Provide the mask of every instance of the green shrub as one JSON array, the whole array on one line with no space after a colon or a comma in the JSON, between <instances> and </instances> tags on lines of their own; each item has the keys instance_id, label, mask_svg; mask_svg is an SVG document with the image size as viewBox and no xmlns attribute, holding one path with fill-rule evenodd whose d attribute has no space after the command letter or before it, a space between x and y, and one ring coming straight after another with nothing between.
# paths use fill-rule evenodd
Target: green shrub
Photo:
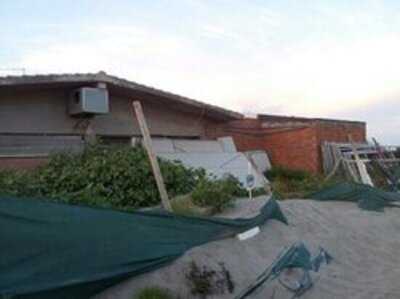
<instances>
[{"instance_id":1,"label":"green shrub","mask_svg":"<svg viewBox=\"0 0 400 299\"><path fill-rule=\"evenodd\" d=\"M283 198L303 198L312 192L314 192L330 185L334 184L336 181L332 180L328 181L324 181L323 177L316 175L314 175L306 171L300 170L294 170L288 169L281 167L275 167L265 173L266 177L271 181L272 185L272 189L279 194Z\"/></svg>"},{"instance_id":2,"label":"green shrub","mask_svg":"<svg viewBox=\"0 0 400 299\"><path fill-rule=\"evenodd\" d=\"M303 170L289 169L284 167L278 166L276 166L271 169L266 171L265 175L269 180L273 181L278 178L280 179L284 179L298 181L303 181L308 179L312 177L312 175L308 172Z\"/></svg>"},{"instance_id":3,"label":"green shrub","mask_svg":"<svg viewBox=\"0 0 400 299\"><path fill-rule=\"evenodd\" d=\"M232 178L222 179L212 179L204 177L205 178L200 179L198 183L194 189L192 193L192 199L195 204L202 207L211 207L213 210L213 212L220 212L231 203L235 196L235 193L239 191L235 180L230 179Z\"/></svg>"},{"instance_id":4,"label":"green shrub","mask_svg":"<svg viewBox=\"0 0 400 299\"><path fill-rule=\"evenodd\" d=\"M36 183L33 179L31 173L23 171L5 170L1 170L0 173L0 194L3 193L13 195L29 195L34 193L36 189Z\"/></svg>"},{"instance_id":5,"label":"green shrub","mask_svg":"<svg viewBox=\"0 0 400 299\"><path fill-rule=\"evenodd\" d=\"M168 290L162 288L156 287L149 287L141 290L137 296L135 296L135 299L174 299L174 298Z\"/></svg>"},{"instance_id":6,"label":"green shrub","mask_svg":"<svg viewBox=\"0 0 400 299\"><path fill-rule=\"evenodd\" d=\"M67 203L102 206L124 209L130 209L155 205L160 202L159 195L147 155L142 148L122 147L107 147L98 144L89 146L81 153L62 153L53 155L49 158L49 163L31 172L5 171L0 172L0 193L21 196L31 196L53 198ZM197 170L189 169L177 162L160 160L160 166L168 192L170 197L191 192L200 178L205 176L204 170Z\"/></svg>"}]
</instances>

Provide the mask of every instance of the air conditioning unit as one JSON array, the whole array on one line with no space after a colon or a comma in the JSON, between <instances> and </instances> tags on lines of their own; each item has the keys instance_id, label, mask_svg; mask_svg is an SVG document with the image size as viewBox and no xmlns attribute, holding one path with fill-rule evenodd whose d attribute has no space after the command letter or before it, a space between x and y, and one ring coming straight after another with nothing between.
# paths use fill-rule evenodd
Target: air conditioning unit
<instances>
[{"instance_id":1,"label":"air conditioning unit","mask_svg":"<svg viewBox=\"0 0 400 299\"><path fill-rule=\"evenodd\" d=\"M74 90L69 101L68 110L70 115L77 116L84 115L88 115L105 114L109 113L109 100L108 93L107 89L103 88L82 87L76 90Z\"/></svg>"}]
</instances>

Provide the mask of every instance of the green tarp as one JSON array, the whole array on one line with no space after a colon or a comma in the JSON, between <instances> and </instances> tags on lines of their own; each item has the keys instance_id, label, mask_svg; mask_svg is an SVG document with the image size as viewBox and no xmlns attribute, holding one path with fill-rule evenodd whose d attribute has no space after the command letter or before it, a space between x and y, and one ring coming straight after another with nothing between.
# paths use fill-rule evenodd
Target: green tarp
<instances>
[{"instance_id":1,"label":"green tarp","mask_svg":"<svg viewBox=\"0 0 400 299\"><path fill-rule=\"evenodd\" d=\"M299 297L312 287L313 283L309 271L318 272L323 263L329 264L334 259L324 248L320 247L318 252L313 258L309 250L303 242L299 242L294 244L279 254L275 261L262 273L258 276L255 282L254 282L248 287L235 297L235 299L244 299L249 297L259 290L263 285L279 277L285 269L298 268L302 269L304 274L302 279L296 283L296 288L285 287L294 293L293 299Z\"/></svg>"},{"instance_id":2,"label":"green tarp","mask_svg":"<svg viewBox=\"0 0 400 299\"><path fill-rule=\"evenodd\" d=\"M214 240L230 236L266 222L271 218L287 223L286 219L274 198L270 198L257 217L247 219L195 218L156 212L142 212L128 213L111 210L65 205L41 200L6 197L0 197L0 240L1 244L0 265L0 297L5 298L43 298L72 299L87 298L125 279L160 267L174 260L192 247Z\"/></svg>"},{"instance_id":3,"label":"green tarp","mask_svg":"<svg viewBox=\"0 0 400 299\"><path fill-rule=\"evenodd\" d=\"M359 207L362 209L376 211L383 211L385 206L397 206L395 203L400 201L400 193L386 191L367 185L347 182L345 183L341 183L324 189L318 192L311 194L309 197L316 200L325 201L335 200L340 201L352 201L357 202Z\"/></svg>"}]
</instances>

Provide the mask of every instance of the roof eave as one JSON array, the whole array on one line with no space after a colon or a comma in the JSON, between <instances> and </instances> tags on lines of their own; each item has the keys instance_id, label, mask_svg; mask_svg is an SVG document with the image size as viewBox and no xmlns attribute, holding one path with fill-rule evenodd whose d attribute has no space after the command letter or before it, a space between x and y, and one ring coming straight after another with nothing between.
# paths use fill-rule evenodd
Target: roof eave
<instances>
[{"instance_id":1,"label":"roof eave","mask_svg":"<svg viewBox=\"0 0 400 299\"><path fill-rule=\"evenodd\" d=\"M98 73L76 74L44 75L26 76L16 76L0 77L0 87L6 87L45 84L70 83L77 83L81 82L90 83L105 83L117 87L129 89L142 92L174 101L185 105L194 107L211 112L210 114L218 118L226 120L242 119L244 116L240 113L209 104L204 103L196 100L151 87L109 75L103 72Z\"/></svg>"}]
</instances>

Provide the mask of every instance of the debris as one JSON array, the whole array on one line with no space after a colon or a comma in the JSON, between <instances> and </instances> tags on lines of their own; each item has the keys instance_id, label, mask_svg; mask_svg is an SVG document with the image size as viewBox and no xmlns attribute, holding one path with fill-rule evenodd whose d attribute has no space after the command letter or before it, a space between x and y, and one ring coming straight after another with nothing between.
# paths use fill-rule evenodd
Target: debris
<instances>
[{"instance_id":1,"label":"debris","mask_svg":"<svg viewBox=\"0 0 400 299\"><path fill-rule=\"evenodd\" d=\"M312 258L310 252L302 242L294 244L279 254L275 261L258 277L256 281L234 298L237 299L243 299L254 293L256 291L266 283L277 278L284 287L294 293L293 298L299 297L312 287L313 283L309 273L309 271L318 272L322 263L329 264L333 259L327 251L321 247L320 248L318 254ZM281 274L285 273L284 270L301 269L302 275L299 280L295 281L294 286L290 285L281 278Z\"/></svg>"},{"instance_id":2,"label":"debris","mask_svg":"<svg viewBox=\"0 0 400 299\"><path fill-rule=\"evenodd\" d=\"M350 143L342 143L326 142L322 144L323 169L327 180L336 175L343 179L357 183L362 183L374 186L381 186L382 182L393 190L397 189L398 180L393 170L400 166L400 159L394 155L395 148L380 146L374 138L374 144L364 143L354 143L350 137Z\"/></svg>"},{"instance_id":3,"label":"debris","mask_svg":"<svg viewBox=\"0 0 400 299\"><path fill-rule=\"evenodd\" d=\"M153 143L154 149L158 157L173 161L181 161L186 167L199 168L204 168L209 175L222 178L228 175L232 175L238 179L244 187L246 184L246 178L249 173L248 168L250 163L251 172L255 178L255 188L264 188L269 191L269 181L264 177L262 169L269 166L269 161L266 153L261 151L249 152L238 152L231 137L224 137L217 140L190 140L163 138L153 139Z\"/></svg>"},{"instance_id":4,"label":"debris","mask_svg":"<svg viewBox=\"0 0 400 299\"><path fill-rule=\"evenodd\" d=\"M220 270L212 269L204 265L201 268L195 261L191 261L190 266L190 270L186 277L189 284L191 290L191 294L195 296L197 295L202 298L206 298L210 295L222 295L227 291L231 294L234 290L234 283L231 276L230 272L228 271L223 263L219 263Z\"/></svg>"},{"instance_id":5,"label":"debris","mask_svg":"<svg viewBox=\"0 0 400 299\"><path fill-rule=\"evenodd\" d=\"M237 237L240 241L243 241L251 238L255 236L260 232L260 228L258 226L242 233L238 234Z\"/></svg>"}]
</instances>

